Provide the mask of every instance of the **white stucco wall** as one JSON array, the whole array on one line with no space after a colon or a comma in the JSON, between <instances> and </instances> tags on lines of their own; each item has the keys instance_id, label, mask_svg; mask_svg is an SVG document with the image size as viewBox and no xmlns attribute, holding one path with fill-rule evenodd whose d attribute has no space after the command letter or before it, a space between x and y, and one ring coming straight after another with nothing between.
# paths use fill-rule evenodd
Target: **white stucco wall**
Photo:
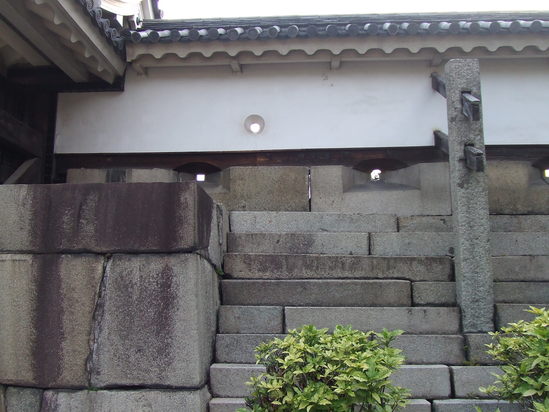
<instances>
[{"instance_id":1,"label":"white stucco wall","mask_svg":"<svg viewBox=\"0 0 549 412\"><path fill-rule=\"evenodd\" d=\"M144 77L129 71L124 92L61 94L59 98L56 143L56 153L102 153L278 150L287 149L423 146L432 144L432 130L437 129L446 130L446 104L443 98L431 90L429 75L433 69L425 62L379 62L375 63L344 63L340 69L332 71L321 65L285 65L245 66L242 74L232 73L227 67L183 69L153 69ZM489 61L481 63L485 124L485 139L488 144L549 144L549 63L537 60L517 61ZM250 114L259 114L265 119L266 127L260 135L254 135L244 130L243 121Z\"/></svg>"}]
</instances>

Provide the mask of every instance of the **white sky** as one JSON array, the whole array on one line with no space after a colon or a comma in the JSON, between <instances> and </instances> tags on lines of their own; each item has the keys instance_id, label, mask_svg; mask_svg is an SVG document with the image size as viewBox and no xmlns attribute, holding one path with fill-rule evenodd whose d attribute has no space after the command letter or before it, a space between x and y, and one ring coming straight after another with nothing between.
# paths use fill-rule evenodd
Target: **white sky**
<instances>
[{"instance_id":1,"label":"white sky","mask_svg":"<svg viewBox=\"0 0 549 412\"><path fill-rule=\"evenodd\" d=\"M362 0L338 0L334 1L326 0L212 0L193 1L187 0L160 0L160 7L164 12L164 19L172 19L228 17L277 16L297 15L397 13L446 12L491 11L549 11L549 0L420 0L388 0L384 1Z\"/></svg>"}]
</instances>

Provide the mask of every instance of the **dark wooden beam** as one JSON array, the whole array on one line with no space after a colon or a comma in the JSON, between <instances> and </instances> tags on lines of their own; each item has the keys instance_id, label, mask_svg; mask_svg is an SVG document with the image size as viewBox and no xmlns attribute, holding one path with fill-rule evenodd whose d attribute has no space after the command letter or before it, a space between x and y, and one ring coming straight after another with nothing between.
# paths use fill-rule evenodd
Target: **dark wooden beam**
<instances>
[{"instance_id":1,"label":"dark wooden beam","mask_svg":"<svg viewBox=\"0 0 549 412\"><path fill-rule=\"evenodd\" d=\"M436 148L446 155L448 155L449 151L449 147L448 136L447 134L439 130L435 130L434 133L434 144Z\"/></svg>"},{"instance_id":2,"label":"dark wooden beam","mask_svg":"<svg viewBox=\"0 0 549 412\"><path fill-rule=\"evenodd\" d=\"M442 96L446 98L447 96L446 91L446 87L445 82L441 75L435 72L434 71L431 75L431 79L432 89L442 95Z\"/></svg>"},{"instance_id":3,"label":"dark wooden beam","mask_svg":"<svg viewBox=\"0 0 549 412\"><path fill-rule=\"evenodd\" d=\"M1 109L0 110L0 144L8 148L31 155L35 157L42 157L44 148L44 136L17 119L7 112Z\"/></svg>"}]
</instances>

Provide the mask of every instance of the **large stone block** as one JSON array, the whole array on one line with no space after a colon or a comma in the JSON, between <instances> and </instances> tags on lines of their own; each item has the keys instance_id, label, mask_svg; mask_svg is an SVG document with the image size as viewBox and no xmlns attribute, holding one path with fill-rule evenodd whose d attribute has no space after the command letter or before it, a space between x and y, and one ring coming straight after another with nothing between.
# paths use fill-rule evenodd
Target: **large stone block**
<instances>
[{"instance_id":1,"label":"large stone block","mask_svg":"<svg viewBox=\"0 0 549 412\"><path fill-rule=\"evenodd\" d=\"M198 390L138 390L80 391L58 391L48 390L44 394L41 412L69 412L78 411L111 412L144 411L167 412L180 411L207 412L210 396L206 386Z\"/></svg>"},{"instance_id":2,"label":"large stone block","mask_svg":"<svg viewBox=\"0 0 549 412\"><path fill-rule=\"evenodd\" d=\"M371 234L371 255L388 256L453 256L454 252L454 233L430 232L422 232L408 233L400 232L398 233L375 233Z\"/></svg>"},{"instance_id":3,"label":"large stone block","mask_svg":"<svg viewBox=\"0 0 549 412\"><path fill-rule=\"evenodd\" d=\"M41 408L43 390L34 388L12 387L7 387L5 395L5 403L7 412L40 412Z\"/></svg>"},{"instance_id":4,"label":"large stone block","mask_svg":"<svg viewBox=\"0 0 549 412\"><path fill-rule=\"evenodd\" d=\"M451 213L449 192L448 167L447 163L426 163L413 165L409 167L391 171L387 170L382 171L381 180L372 182L369 171L365 172L342 166L316 166L311 168L311 206L313 211L321 211L356 213L393 213L400 216L407 215L437 214L446 215Z\"/></svg>"},{"instance_id":5,"label":"large stone block","mask_svg":"<svg viewBox=\"0 0 549 412\"><path fill-rule=\"evenodd\" d=\"M462 335L409 335L405 334L396 338L393 346L402 349L407 364L439 364L456 365L463 364L465 360L464 343Z\"/></svg>"},{"instance_id":6,"label":"large stone block","mask_svg":"<svg viewBox=\"0 0 549 412\"><path fill-rule=\"evenodd\" d=\"M372 330L380 331L384 328L389 329L401 329L410 334L459 334L460 326L459 310L455 308L403 308L333 307L285 307L286 330L294 329L304 325L312 324L317 327L333 329L337 325L351 325L356 329L365 331Z\"/></svg>"},{"instance_id":7,"label":"large stone block","mask_svg":"<svg viewBox=\"0 0 549 412\"><path fill-rule=\"evenodd\" d=\"M175 170L155 168L141 169L122 168L116 169L89 169L82 168L78 169L67 169L67 183L77 184L98 183L108 183L112 182L121 183L156 183L160 182L167 183L178 182L178 174Z\"/></svg>"},{"instance_id":8,"label":"large stone block","mask_svg":"<svg viewBox=\"0 0 549 412\"><path fill-rule=\"evenodd\" d=\"M526 311L532 306L529 304L496 304L496 325L498 329L506 326L510 323L514 323L520 321L518 320L530 321L534 319L535 315ZM543 305L531 305L534 306L545 306Z\"/></svg>"},{"instance_id":9,"label":"large stone block","mask_svg":"<svg viewBox=\"0 0 549 412\"><path fill-rule=\"evenodd\" d=\"M447 257L392 257L370 256L320 255L274 254L246 254L230 253L225 255L224 265L226 271L232 278L245 279L341 279L406 279L414 281L453 281L453 261Z\"/></svg>"},{"instance_id":10,"label":"large stone block","mask_svg":"<svg viewBox=\"0 0 549 412\"><path fill-rule=\"evenodd\" d=\"M465 343L467 351L467 359L471 364L478 365L478 364L485 365L492 365L500 363L493 359L491 355L487 354L488 349L486 345L494 343L494 341L490 335L485 333L479 334L465 334Z\"/></svg>"},{"instance_id":11,"label":"large stone block","mask_svg":"<svg viewBox=\"0 0 549 412\"><path fill-rule=\"evenodd\" d=\"M494 282L494 289L495 301L498 303L519 303L542 304L549 304L549 282Z\"/></svg>"},{"instance_id":12,"label":"large stone block","mask_svg":"<svg viewBox=\"0 0 549 412\"><path fill-rule=\"evenodd\" d=\"M538 214L549 214L549 186L543 182L540 171L532 166L530 162L526 161L489 161L487 169L489 194L490 213L497 214L515 214L519 215Z\"/></svg>"},{"instance_id":13,"label":"large stone block","mask_svg":"<svg viewBox=\"0 0 549 412\"><path fill-rule=\"evenodd\" d=\"M276 338L284 338L285 335L281 334L218 334L216 340L216 362L223 363L255 363L255 349L259 344L270 341Z\"/></svg>"},{"instance_id":14,"label":"large stone block","mask_svg":"<svg viewBox=\"0 0 549 412\"><path fill-rule=\"evenodd\" d=\"M215 398L210 401L209 406L209 412L233 412L238 409L246 407L246 403L244 398Z\"/></svg>"},{"instance_id":15,"label":"large stone block","mask_svg":"<svg viewBox=\"0 0 549 412\"><path fill-rule=\"evenodd\" d=\"M303 166L253 166L251 167L231 167L220 172L220 184L225 187L221 191L219 187L205 187L209 194L218 202L223 204L228 210L267 211L309 211L308 180L308 168Z\"/></svg>"},{"instance_id":16,"label":"large stone block","mask_svg":"<svg viewBox=\"0 0 549 412\"><path fill-rule=\"evenodd\" d=\"M499 232L501 233L492 233L490 239L492 256L532 255L549 255L549 232L509 233Z\"/></svg>"},{"instance_id":17,"label":"large stone block","mask_svg":"<svg viewBox=\"0 0 549 412\"><path fill-rule=\"evenodd\" d=\"M402 216L398 218L399 226L399 232L452 232L453 228L452 216Z\"/></svg>"},{"instance_id":18,"label":"large stone block","mask_svg":"<svg viewBox=\"0 0 549 412\"><path fill-rule=\"evenodd\" d=\"M261 365L226 364L213 364L210 369L210 386L214 397L244 397L249 395L251 391L251 387L245 383L253 376L257 376L265 372L265 367Z\"/></svg>"},{"instance_id":19,"label":"large stone block","mask_svg":"<svg viewBox=\"0 0 549 412\"><path fill-rule=\"evenodd\" d=\"M350 255L369 255L369 233L363 233L256 233L230 233L228 242L229 246L229 252L248 253L275 253L316 254L328 254L333 255L337 254Z\"/></svg>"},{"instance_id":20,"label":"large stone block","mask_svg":"<svg viewBox=\"0 0 549 412\"><path fill-rule=\"evenodd\" d=\"M455 282L412 282L413 296L413 306L456 306L456 299Z\"/></svg>"},{"instance_id":21,"label":"large stone block","mask_svg":"<svg viewBox=\"0 0 549 412\"><path fill-rule=\"evenodd\" d=\"M499 410L501 412L524 412L519 404L511 404L505 401L472 399L450 399L446 400L433 400L433 412L472 412L476 410L475 408L478 407L484 412L495 412Z\"/></svg>"},{"instance_id":22,"label":"large stone block","mask_svg":"<svg viewBox=\"0 0 549 412\"><path fill-rule=\"evenodd\" d=\"M493 232L549 232L549 215L490 215L491 231Z\"/></svg>"},{"instance_id":23,"label":"large stone block","mask_svg":"<svg viewBox=\"0 0 549 412\"><path fill-rule=\"evenodd\" d=\"M283 308L279 306L232 306L222 305L219 310L219 319L218 324L220 333L283 333Z\"/></svg>"},{"instance_id":24,"label":"large stone block","mask_svg":"<svg viewBox=\"0 0 549 412\"><path fill-rule=\"evenodd\" d=\"M103 290L97 319L93 354L91 362L91 385L97 387L130 386L194 388L204 385L207 379L207 373L212 357L218 302L217 276L210 264L196 254L172 254L168 255L115 255L107 266Z\"/></svg>"},{"instance_id":25,"label":"large stone block","mask_svg":"<svg viewBox=\"0 0 549 412\"><path fill-rule=\"evenodd\" d=\"M213 202L209 196L194 183L160 183L148 184L136 184L42 185L8 185L0 187L0 221L5 223L0 235L0 251L52 253L75 251L106 252L171 252L207 249L210 242Z\"/></svg>"},{"instance_id":26,"label":"large stone block","mask_svg":"<svg viewBox=\"0 0 549 412\"><path fill-rule=\"evenodd\" d=\"M75 388L87 386L86 360L89 354L89 341L92 331L92 320L103 271L103 257L94 255L0 255L0 330L0 383L24 386Z\"/></svg>"},{"instance_id":27,"label":"large stone block","mask_svg":"<svg viewBox=\"0 0 549 412\"><path fill-rule=\"evenodd\" d=\"M229 305L273 305L284 306L288 305L295 306L411 306L411 299L410 282L398 280L265 280L222 280L222 287L223 303Z\"/></svg>"},{"instance_id":28,"label":"large stone block","mask_svg":"<svg viewBox=\"0 0 549 412\"><path fill-rule=\"evenodd\" d=\"M501 370L495 366L450 366L451 371L455 397L458 398L489 398L488 395L479 390L479 387L486 387L493 384L496 379L495 374L501 374Z\"/></svg>"},{"instance_id":29,"label":"large stone block","mask_svg":"<svg viewBox=\"0 0 549 412\"><path fill-rule=\"evenodd\" d=\"M507 257L496 257L492 258L494 275L494 281L519 281L523 282L528 281L549 281L549 256L509 256Z\"/></svg>"},{"instance_id":30,"label":"large stone block","mask_svg":"<svg viewBox=\"0 0 549 412\"><path fill-rule=\"evenodd\" d=\"M393 373L391 380L395 385L409 389L413 398L438 399L449 398L451 394L450 374L448 367L444 365L404 365Z\"/></svg>"},{"instance_id":31,"label":"large stone block","mask_svg":"<svg viewBox=\"0 0 549 412\"><path fill-rule=\"evenodd\" d=\"M296 212L230 212L231 232L246 233L259 233L263 232L274 233L335 232L361 233L374 232L397 232L396 216L384 214L375 215L359 214L331 213L309 212L300 213Z\"/></svg>"}]
</instances>

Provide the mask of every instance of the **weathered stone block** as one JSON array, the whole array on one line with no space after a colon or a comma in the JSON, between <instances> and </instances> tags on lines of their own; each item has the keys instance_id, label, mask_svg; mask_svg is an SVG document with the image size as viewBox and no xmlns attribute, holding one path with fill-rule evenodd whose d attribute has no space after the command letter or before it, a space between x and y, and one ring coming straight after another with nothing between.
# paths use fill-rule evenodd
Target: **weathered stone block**
<instances>
[{"instance_id":1,"label":"weathered stone block","mask_svg":"<svg viewBox=\"0 0 549 412\"><path fill-rule=\"evenodd\" d=\"M409 233L400 232L398 233L371 233L371 255L388 256L452 256L454 253L454 233L432 232L421 232Z\"/></svg>"},{"instance_id":2,"label":"weathered stone block","mask_svg":"<svg viewBox=\"0 0 549 412\"><path fill-rule=\"evenodd\" d=\"M431 412L431 403L428 401L424 399L410 399L408 404L406 407L397 409L397 411L404 412Z\"/></svg>"},{"instance_id":3,"label":"weathered stone block","mask_svg":"<svg viewBox=\"0 0 549 412\"><path fill-rule=\"evenodd\" d=\"M539 170L532 167L531 162L525 161L507 161L489 161L487 169L489 192L490 213L497 214L516 214L520 215L537 214L549 214L549 186L543 183Z\"/></svg>"},{"instance_id":4,"label":"weathered stone block","mask_svg":"<svg viewBox=\"0 0 549 412\"><path fill-rule=\"evenodd\" d=\"M89 354L89 339L92 332L92 319L103 271L103 257L94 255L0 255L0 337L0 382L7 384L25 386L74 388L87 386L86 359Z\"/></svg>"},{"instance_id":5,"label":"weathered stone block","mask_svg":"<svg viewBox=\"0 0 549 412\"><path fill-rule=\"evenodd\" d=\"M549 231L549 215L491 215L490 218L492 232L545 232Z\"/></svg>"},{"instance_id":6,"label":"weathered stone block","mask_svg":"<svg viewBox=\"0 0 549 412\"><path fill-rule=\"evenodd\" d=\"M470 412L475 411L475 407L479 407L484 412L495 412L498 410L501 412L520 412L524 410L517 404L511 404L505 401L472 399L450 399L446 400L433 400L433 412Z\"/></svg>"},{"instance_id":7,"label":"weathered stone block","mask_svg":"<svg viewBox=\"0 0 549 412\"><path fill-rule=\"evenodd\" d=\"M208 262L196 254L172 254L168 255L115 255L107 266L102 296L97 320L93 355L91 363L91 385L97 387L128 386L143 386L182 387L195 388L204 385L207 379L207 373L212 357L218 303L217 276Z\"/></svg>"},{"instance_id":8,"label":"weathered stone block","mask_svg":"<svg viewBox=\"0 0 549 412\"><path fill-rule=\"evenodd\" d=\"M498 303L520 303L545 304L549 303L549 282L494 282L494 289L495 301Z\"/></svg>"},{"instance_id":9,"label":"weathered stone block","mask_svg":"<svg viewBox=\"0 0 549 412\"><path fill-rule=\"evenodd\" d=\"M499 233L492 233L490 237L492 256L532 255L549 255L549 233L540 232L518 233L501 232Z\"/></svg>"},{"instance_id":10,"label":"weathered stone block","mask_svg":"<svg viewBox=\"0 0 549 412\"><path fill-rule=\"evenodd\" d=\"M209 406L209 412L233 412L238 409L246 407L245 398L215 398L210 401Z\"/></svg>"},{"instance_id":11,"label":"weathered stone block","mask_svg":"<svg viewBox=\"0 0 549 412\"><path fill-rule=\"evenodd\" d=\"M399 232L452 232L453 228L452 216L401 216L398 218L399 226Z\"/></svg>"},{"instance_id":12,"label":"weathered stone block","mask_svg":"<svg viewBox=\"0 0 549 412\"><path fill-rule=\"evenodd\" d=\"M413 306L456 306L456 301L455 282L412 282L413 296Z\"/></svg>"},{"instance_id":13,"label":"weathered stone block","mask_svg":"<svg viewBox=\"0 0 549 412\"><path fill-rule=\"evenodd\" d=\"M436 364L459 365L464 363L465 359L464 343L462 335L401 335L395 339L393 346L402 349L405 357L405 363L410 364Z\"/></svg>"},{"instance_id":14,"label":"weathered stone block","mask_svg":"<svg viewBox=\"0 0 549 412\"><path fill-rule=\"evenodd\" d=\"M221 203L229 210L264 211L309 211L308 182L308 168L304 166L253 166L251 167L231 167L222 171L221 181L225 183L225 190L211 189L207 188L208 192L217 202Z\"/></svg>"},{"instance_id":15,"label":"weathered stone block","mask_svg":"<svg viewBox=\"0 0 549 412\"><path fill-rule=\"evenodd\" d=\"M283 306L287 305L298 306L411 306L410 282L398 280L261 280L222 280L222 293L224 303L228 305L276 305Z\"/></svg>"},{"instance_id":16,"label":"weathered stone block","mask_svg":"<svg viewBox=\"0 0 549 412\"><path fill-rule=\"evenodd\" d=\"M279 253L310 254L327 254L334 255L338 254L349 255L369 255L369 233L363 233L250 233L230 233L228 242L229 246L229 252L248 253Z\"/></svg>"},{"instance_id":17,"label":"weathered stone block","mask_svg":"<svg viewBox=\"0 0 549 412\"><path fill-rule=\"evenodd\" d=\"M0 250L7 252L26 252L53 253L74 251L105 252L170 252L206 249L210 243L213 202L209 196L194 183L148 184L135 184L43 185L8 185L0 187L0 219L5 225L0 234Z\"/></svg>"},{"instance_id":18,"label":"weathered stone block","mask_svg":"<svg viewBox=\"0 0 549 412\"><path fill-rule=\"evenodd\" d=\"M224 265L225 272L238 279L338 279L346 278L359 279L408 279L414 281L453 281L453 261L447 257L392 257L370 256L318 255L270 254L246 254L230 253L225 255Z\"/></svg>"},{"instance_id":19,"label":"weathered stone block","mask_svg":"<svg viewBox=\"0 0 549 412\"><path fill-rule=\"evenodd\" d=\"M163 412L186 411L207 412L210 396L206 386L199 390L121 390L98 391L56 391L48 390L44 394L41 412L64 412L83 411L106 412L147 411Z\"/></svg>"},{"instance_id":20,"label":"weathered stone block","mask_svg":"<svg viewBox=\"0 0 549 412\"><path fill-rule=\"evenodd\" d=\"M507 257L496 257L492 258L494 274L494 281L549 281L549 256L509 256Z\"/></svg>"},{"instance_id":21,"label":"weathered stone block","mask_svg":"<svg viewBox=\"0 0 549 412\"><path fill-rule=\"evenodd\" d=\"M371 232L397 232L396 216L384 214L378 215L334 213L308 212L303 213L293 212L230 212L231 232L246 233L259 233L263 232L274 233L332 232L364 233Z\"/></svg>"},{"instance_id":22,"label":"weathered stone block","mask_svg":"<svg viewBox=\"0 0 549 412\"><path fill-rule=\"evenodd\" d=\"M494 365L500 363L494 360L491 355L489 355L485 352L489 349L485 346L494 342L492 338L489 334L480 333L482 334L465 334L465 343L467 351L467 359L470 363L474 364L489 365Z\"/></svg>"},{"instance_id":23,"label":"weathered stone block","mask_svg":"<svg viewBox=\"0 0 549 412\"><path fill-rule=\"evenodd\" d=\"M390 171L383 171L381 181L372 182L369 174L343 166L316 166L311 168L311 206L313 211L321 211L359 213L394 213L398 215L445 214L451 214L449 191L448 168L447 163L426 163L413 165L402 169Z\"/></svg>"},{"instance_id":24,"label":"weathered stone block","mask_svg":"<svg viewBox=\"0 0 549 412\"><path fill-rule=\"evenodd\" d=\"M67 183L77 184L117 182L124 183L153 183L158 182L169 183L178 181L178 174L175 170L155 168L141 169L133 169L129 168L123 169L82 169L67 169Z\"/></svg>"},{"instance_id":25,"label":"weathered stone block","mask_svg":"<svg viewBox=\"0 0 549 412\"><path fill-rule=\"evenodd\" d=\"M5 405L6 405L5 400L5 387L1 385L0 386L0 412L6 412Z\"/></svg>"},{"instance_id":26,"label":"weathered stone block","mask_svg":"<svg viewBox=\"0 0 549 412\"><path fill-rule=\"evenodd\" d=\"M226 364L213 364L210 369L210 386L214 397L244 397L249 395L251 391L251 387L245 383L253 376L257 376L265 371L265 367L261 365Z\"/></svg>"},{"instance_id":27,"label":"weathered stone block","mask_svg":"<svg viewBox=\"0 0 549 412\"><path fill-rule=\"evenodd\" d=\"M448 367L444 365L405 365L393 373L391 380L395 385L409 389L413 398L441 399L450 397L451 393L450 375Z\"/></svg>"},{"instance_id":28,"label":"weathered stone block","mask_svg":"<svg viewBox=\"0 0 549 412\"><path fill-rule=\"evenodd\" d=\"M232 306L222 305L219 310L219 332L223 334L242 333L276 333L283 333L283 308L279 306Z\"/></svg>"},{"instance_id":29,"label":"weathered stone block","mask_svg":"<svg viewBox=\"0 0 549 412\"><path fill-rule=\"evenodd\" d=\"M493 374L501 374L501 370L495 366L451 366L450 368L452 376L455 398L489 398L489 396L479 390L479 387L485 387L491 385L495 382L496 378Z\"/></svg>"},{"instance_id":30,"label":"weathered stone block","mask_svg":"<svg viewBox=\"0 0 549 412\"><path fill-rule=\"evenodd\" d=\"M510 323L514 323L520 320L529 321L533 320L535 316L527 311L531 305L529 304L496 304L496 325L498 329L508 325Z\"/></svg>"},{"instance_id":31,"label":"weathered stone block","mask_svg":"<svg viewBox=\"0 0 549 412\"><path fill-rule=\"evenodd\" d=\"M7 387L5 395L5 403L7 412L40 412L41 408L43 390L41 389L17 387Z\"/></svg>"},{"instance_id":32,"label":"weathered stone block","mask_svg":"<svg viewBox=\"0 0 549 412\"><path fill-rule=\"evenodd\" d=\"M218 334L216 340L216 362L223 363L255 363L255 348L261 343L267 342L276 338L284 338L285 335L281 334Z\"/></svg>"},{"instance_id":33,"label":"weathered stone block","mask_svg":"<svg viewBox=\"0 0 549 412\"><path fill-rule=\"evenodd\" d=\"M401 329L410 334L458 334L460 329L459 309L455 308L402 308L334 307L285 307L286 330L297 328L304 325L312 324L317 327L333 329L337 325L351 325L356 329L365 331L372 330L380 331L384 328L389 329Z\"/></svg>"}]
</instances>

